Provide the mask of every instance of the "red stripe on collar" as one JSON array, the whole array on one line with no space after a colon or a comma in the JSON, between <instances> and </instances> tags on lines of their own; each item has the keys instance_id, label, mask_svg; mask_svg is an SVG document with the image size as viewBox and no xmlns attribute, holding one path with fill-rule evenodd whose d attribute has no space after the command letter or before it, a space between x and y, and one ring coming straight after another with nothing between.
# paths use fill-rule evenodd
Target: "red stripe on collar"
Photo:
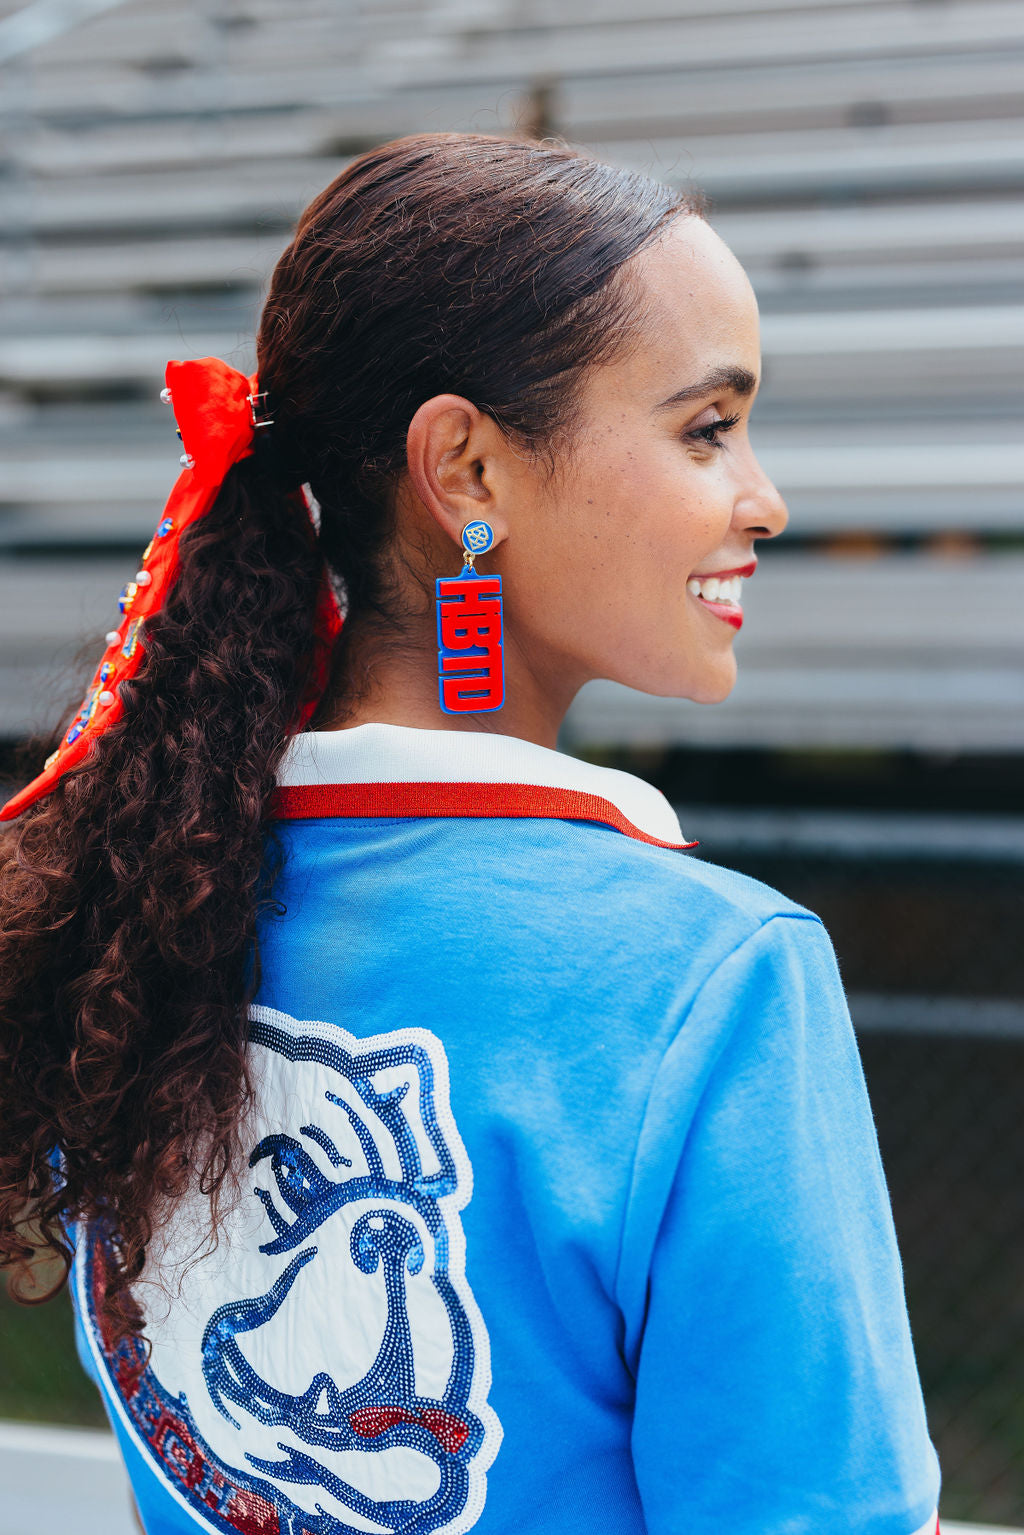
<instances>
[{"instance_id":1,"label":"red stripe on collar","mask_svg":"<svg viewBox=\"0 0 1024 1535\"><path fill-rule=\"evenodd\" d=\"M484 782L447 782L427 781L318 784L283 786L276 790L271 803L271 818L285 820L330 817L428 817L432 816L557 818L601 822L632 838L659 847L685 851L699 845L695 842L663 841L637 828L608 798L587 792L540 785Z\"/></svg>"}]
</instances>

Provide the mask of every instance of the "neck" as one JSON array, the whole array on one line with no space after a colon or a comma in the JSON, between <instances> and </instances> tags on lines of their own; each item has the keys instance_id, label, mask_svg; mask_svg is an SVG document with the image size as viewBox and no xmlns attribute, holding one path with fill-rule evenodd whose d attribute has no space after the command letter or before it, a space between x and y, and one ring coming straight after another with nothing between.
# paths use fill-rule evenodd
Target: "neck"
<instances>
[{"instance_id":1,"label":"neck","mask_svg":"<svg viewBox=\"0 0 1024 1535\"><path fill-rule=\"evenodd\" d=\"M476 731L512 736L554 749L563 719L580 684L552 674L552 668L535 666L506 624L504 643L505 701L499 710L453 714L442 711L438 702L437 653L432 616L416 621L414 630L396 641L395 631L367 618L345 621L334 670L335 679L313 722L317 730L338 730L366 723L398 724L423 729Z\"/></svg>"}]
</instances>

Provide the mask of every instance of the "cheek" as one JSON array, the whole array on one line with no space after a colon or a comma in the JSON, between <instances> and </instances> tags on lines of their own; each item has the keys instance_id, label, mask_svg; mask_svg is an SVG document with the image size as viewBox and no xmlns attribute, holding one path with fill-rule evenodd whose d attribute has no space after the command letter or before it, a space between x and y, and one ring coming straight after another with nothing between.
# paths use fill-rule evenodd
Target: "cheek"
<instances>
[{"instance_id":1,"label":"cheek","mask_svg":"<svg viewBox=\"0 0 1024 1535\"><path fill-rule=\"evenodd\" d=\"M731 520L733 500L724 476L716 473L714 463L696 463L678 443L660 441L644 451L629 448L595 457L579 480L564 527L572 532L576 552L573 562L586 585L605 583L621 592L624 599L646 592L678 591L688 575L721 545Z\"/></svg>"},{"instance_id":2,"label":"cheek","mask_svg":"<svg viewBox=\"0 0 1024 1535\"><path fill-rule=\"evenodd\" d=\"M592 435L579 449L571 473L544 488L538 538L525 547L511 541L497 565L506 571L506 628L529 636L540 651L578 664L583 674L610 676L641 686L645 680L670 692L691 686L686 659L706 648L686 591L686 579L720 547L732 520L733 500L726 478L713 461L698 461L673 438L638 443L609 433ZM687 677L676 675L680 665L687 667Z\"/></svg>"}]
</instances>

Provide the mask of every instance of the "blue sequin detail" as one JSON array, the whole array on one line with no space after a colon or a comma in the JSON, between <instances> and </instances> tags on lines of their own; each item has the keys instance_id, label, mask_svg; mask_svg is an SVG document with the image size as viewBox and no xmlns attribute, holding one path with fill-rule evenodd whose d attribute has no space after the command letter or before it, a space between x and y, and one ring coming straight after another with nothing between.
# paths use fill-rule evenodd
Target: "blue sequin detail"
<instances>
[{"instance_id":1,"label":"blue sequin detail","mask_svg":"<svg viewBox=\"0 0 1024 1535\"><path fill-rule=\"evenodd\" d=\"M144 624L144 619L138 618L131 621L127 630L121 653L125 659L131 659L141 639L141 635Z\"/></svg>"},{"instance_id":2,"label":"blue sequin detail","mask_svg":"<svg viewBox=\"0 0 1024 1535\"><path fill-rule=\"evenodd\" d=\"M88 694L65 737L65 744L72 744L81 735L91 722L97 710L100 688L95 686Z\"/></svg>"},{"instance_id":3,"label":"blue sequin detail","mask_svg":"<svg viewBox=\"0 0 1024 1535\"><path fill-rule=\"evenodd\" d=\"M174 524L172 518L164 518L160 523L156 531L156 538L164 538L172 531Z\"/></svg>"},{"instance_id":4,"label":"blue sequin detail","mask_svg":"<svg viewBox=\"0 0 1024 1535\"><path fill-rule=\"evenodd\" d=\"M460 1170L438 1118L433 1064L428 1049L399 1035L396 1045L351 1053L323 1036L296 1035L258 1018L250 1026L251 1041L294 1062L317 1062L339 1076L341 1091L324 1090L322 1121L264 1135L249 1155L249 1165L262 1176L254 1190L273 1233L257 1249L269 1259L291 1255L263 1292L222 1304L209 1318L201 1340L202 1374L212 1405L243 1441L246 1418L284 1434L272 1459L244 1452L245 1464L227 1465L205 1442L184 1396L169 1395L149 1367L139 1342L123 1343L105 1355L114 1382L126 1380L125 1365L141 1372L139 1389L120 1398L165 1475L177 1479L177 1491L218 1530L238 1530L239 1499L255 1497L273 1508L282 1535L355 1535L357 1527L318 1503L312 1515L287 1495L287 1484L323 1489L340 1507L406 1535L425 1535L458 1522L467 1530L483 1510L482 1497L467 1512L472 1466L491 1430L469 1405L477 1360L473 1325L449 1270L449 1228L441 1202L460 1188ZM381 1277L387 1316L375 1357L360 1380L340 1385L323 1369L296 1395L262 1376L250 1361L261 1357L259 1344L248 1352L239 1344L303 1294L301 1274L319 1257L315 1233L339 1211L356 1203L363 1206L352 1222L347 1245L356 1271ZM430 1496L373 1498L337 1474L337 1454L381 1452L401 1446L434 1462L439 1484ZM407 1287L420 1274L442 1304L452 1364L442 1396L419 1395ZM407 1080L380 1090L374 1078L408 1068ZM384 1156L371 1126L386 1131ZM424 1134L431 1154L429 1171L423 1166ZM87 1262L91 1264L102 1242L89 1245ZM338 1150L345 1140L360 1164Z\"/></svg>"}]
</instances>

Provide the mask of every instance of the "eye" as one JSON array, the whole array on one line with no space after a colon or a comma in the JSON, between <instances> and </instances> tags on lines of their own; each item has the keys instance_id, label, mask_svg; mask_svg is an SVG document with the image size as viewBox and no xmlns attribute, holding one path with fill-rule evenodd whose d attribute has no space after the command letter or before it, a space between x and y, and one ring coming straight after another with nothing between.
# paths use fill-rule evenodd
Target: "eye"
<instances>
[{"instance_id":1,"label":"eye","mask_svg":"<svg viewBox=\"0 0 1024 1535\"><path fill-rule=\"evenodd\" d=\"M699 427L691 430L685 434L688 439L697 441L717 448L722 446L720 439L721 435L733 429L739 422L741 417L737 414L718 418Z\"/></svg>"},{"instance_id":2,"label":"eye","mask_svg":"<svg viewBox=\"0 0 1024 1535\"><path fill-rule=\"evenodd\" d=\"M298 1218L302 1216L309 1205L322 1199L330 1186L329 1181L323 1175L303 1148L289 1136L271 1135L262 1140L250 1156L249 1164L254 1167L261 1161L268 1160L280 1200ZM281 1216L269 1192L257 1187L254 1191L264 1207L278 1234L288 1229L289 1223Z\"/></svg>"}]
</instances>

